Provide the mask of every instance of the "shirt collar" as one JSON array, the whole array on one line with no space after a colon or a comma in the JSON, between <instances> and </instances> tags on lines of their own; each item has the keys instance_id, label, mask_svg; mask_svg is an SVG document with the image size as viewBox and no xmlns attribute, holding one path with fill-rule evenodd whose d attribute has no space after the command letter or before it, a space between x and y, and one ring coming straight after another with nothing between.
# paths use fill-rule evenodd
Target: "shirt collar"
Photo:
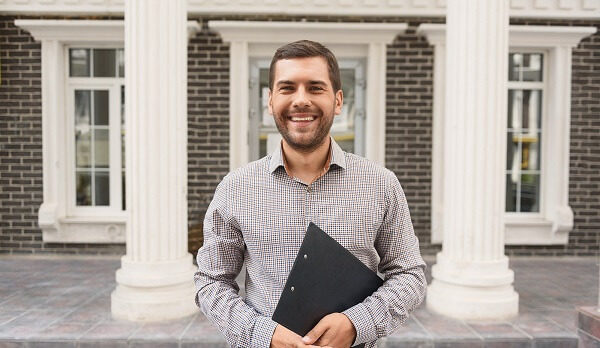
<instances>
[{"instance_id":1,"label":"shirt collar","mask_svg":"<svg viewBox=\"0 0 600 348\"><path fill-rule=\"evenodd\" d=\"M331 136L331 142L330 161L329 168L334 164L344 169L346 168L346 162L345 153ZM281 144L272 152L268 170L272 173L280 167L284 167L284 163L282 153Z\"/></svg>"}]
</instances>

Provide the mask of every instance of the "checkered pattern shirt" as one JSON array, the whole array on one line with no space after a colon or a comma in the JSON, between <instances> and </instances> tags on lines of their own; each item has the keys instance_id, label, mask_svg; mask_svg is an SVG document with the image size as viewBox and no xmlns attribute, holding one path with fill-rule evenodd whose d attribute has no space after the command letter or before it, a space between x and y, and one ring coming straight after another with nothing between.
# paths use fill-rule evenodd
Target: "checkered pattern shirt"
<instances>
[{"instance_id":1,"label":"checkered pattern shirt","mask_svg":"<svg viewBox=\"0 0 600 348\"><path fill-rule=\"evenodd\" d=\"M313 222L351 252L371 269L384 275L384 284L362 302L343 312L355 326L357 335L354 345L367 342L366 347L375 347L377 339L390 334L407 319L410 312L421 303L425 295L426 281L424 273L425 265L420 255L418 241L414 233L405 196L396 176L390 171L356 155L344 152L332 139L329 164L326 173L309 185L291 177L286 173L280 147L272 154L228 174L218 186L204 219L204 245L199 249L197 257L199 268L195 275L196 302L203 312L219 329L232 347L268 347L277 324L271 319L309 223ZM241 297L235 280L245 261L246 267L245 299Z\"/></svg>"}]
</instances>

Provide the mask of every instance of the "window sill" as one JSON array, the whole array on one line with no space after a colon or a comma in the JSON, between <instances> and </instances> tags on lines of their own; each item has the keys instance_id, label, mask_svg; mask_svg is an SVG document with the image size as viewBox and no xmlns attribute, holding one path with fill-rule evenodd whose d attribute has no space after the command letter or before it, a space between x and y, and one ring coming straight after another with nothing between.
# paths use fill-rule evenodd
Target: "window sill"
<instances>
[{"instance_id":1,"label":"window sill","mask_svg":"<svg viewBox=\"0 0 600 348\"><path fill-rule=\"evenodd\" d=\"M49 243L125 243L125 235L126 214L107 216L73 217L67 217L58 219L56 223L51 226L42 226L43 236L43 242Z\"/></svg>"},{"instance_id":2,"label":"window sill","mask_svg":"<svg viewBox=\"0 0 600 348\"><path fill-rule=\"evenodd\" d=\"M568 206L562 213L555 215L556 219L554 221L541 217L533 217L513 215L514 216L505 216L505 245L564 245L568 244L568 235L573 226L573 216L572 211Z\"/></svg>"}]
</instances>

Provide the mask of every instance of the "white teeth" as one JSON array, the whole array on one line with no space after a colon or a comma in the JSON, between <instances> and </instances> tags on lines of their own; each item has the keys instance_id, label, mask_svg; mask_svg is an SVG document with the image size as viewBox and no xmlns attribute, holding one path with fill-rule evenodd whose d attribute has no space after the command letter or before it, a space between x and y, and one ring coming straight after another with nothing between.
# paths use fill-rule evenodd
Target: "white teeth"
<instances>
[{"instance_id":1,"label":"white teeth","mask_svg":"<svg viewBox=\"0 0 600 348\"><path fill-rule=\"evenodd\" d=\"M292 121L310 121L314 120L314 117L291 117Z\"/></svg>"}]
</instances>

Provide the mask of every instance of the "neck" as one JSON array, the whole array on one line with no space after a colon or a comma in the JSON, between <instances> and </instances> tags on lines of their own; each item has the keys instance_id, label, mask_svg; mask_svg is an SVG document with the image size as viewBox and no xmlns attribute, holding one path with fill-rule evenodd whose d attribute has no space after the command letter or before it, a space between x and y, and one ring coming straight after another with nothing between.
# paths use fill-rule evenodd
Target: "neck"
<instances>
[{"instance_id":1,"label":"neck","mask_svg":"<svg viewBox=\"0 0 600 348\"><path fill-rule=\"evenodd\" d=\"M284 139L282 142L282 149L284 152L288 169L293 175L302 180L311 181L313 178L321 173L328 159L329 149L331 140L328 136L325 141L315 149L309 152L303 152L293 148Z\"/></svg>"}]
</instances>

